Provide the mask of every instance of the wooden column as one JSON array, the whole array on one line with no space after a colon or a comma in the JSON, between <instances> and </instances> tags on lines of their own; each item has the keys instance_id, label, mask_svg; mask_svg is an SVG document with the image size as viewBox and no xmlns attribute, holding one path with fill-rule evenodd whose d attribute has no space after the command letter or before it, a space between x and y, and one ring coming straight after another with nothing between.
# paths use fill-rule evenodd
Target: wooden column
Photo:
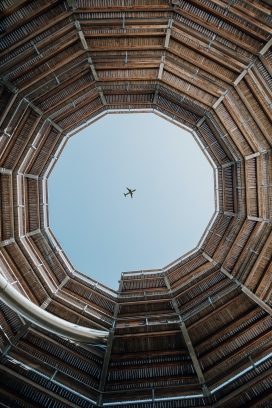
<instances>
[{"instance_id":1,"label":"wooden column","mask_svg":"<svg viewBox=\"0 0 272 408\"><path fill-rule=\"evenodd\" d=\"M105 387L108 370L111 352L113 342L114 338L115 326L116 320L119 310L119 303L116 303L114 308L113 317L114 321L113 322L112 327L109 333L106 351L104 358L102 370L101 372L99 388L98 389L100 393L97 403L98 407L102 407L103 405L103 394ZM120 292L122 288L122 280L120 280L118 292Z\"/></svg>"},{"instance_id":2,"label":"wooden column","mask_svg":"<svg viewBox=\"0 0 272 408\"><path fill-rule=\"evenodd\" d=\"M189 334L184 321L182 319L178 305L176 299L174 298L169 280L167 276L163 276L167 287L172 296L172 303L176 313L178 314L180 321L180 328L187 347L194 367L196 373L199 381L202 386L203 391L203 395L208 398L209 398L211 394L210 391L206 385L206 381L203 373L198 359L190 338Z\"/></svg>"}]
</instances>

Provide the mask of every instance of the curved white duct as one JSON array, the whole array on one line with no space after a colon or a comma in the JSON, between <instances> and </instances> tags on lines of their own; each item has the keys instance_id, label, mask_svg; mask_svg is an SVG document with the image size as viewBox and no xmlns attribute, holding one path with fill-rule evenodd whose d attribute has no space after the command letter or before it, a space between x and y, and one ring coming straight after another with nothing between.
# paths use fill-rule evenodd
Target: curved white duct
<instances>
[{"instance_id":1,"label":"curved white duct","mask_svg":"<svg viewBox=\"0 0 272 408\"><path fill-rule=\"evenodd\" d=\"M60 336L80 342L91 344L103 344L107 343L108 333L107 331L96 330L76 325L53 315L34 304L12 287L2 275L0 275L0 298L13 310L31 322L42 328Z\"/></svg>"}]
</instances>

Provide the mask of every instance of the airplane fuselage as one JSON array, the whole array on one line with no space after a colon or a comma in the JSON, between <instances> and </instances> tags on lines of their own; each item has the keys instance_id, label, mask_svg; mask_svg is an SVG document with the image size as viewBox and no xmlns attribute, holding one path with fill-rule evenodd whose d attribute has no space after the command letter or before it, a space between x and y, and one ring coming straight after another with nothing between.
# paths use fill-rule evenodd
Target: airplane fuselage
<instances>
[{"instance_id":1,"label":"airplane fuselage","mask_svg":"<svg viewBox=\"0 0 272 408\"><path fill-rule=\"evenodd\" d=\"M128 188L127 187L128 193L124 193L125 198L129 193L132 199L133 196L133 192L137 191L135 190L137 189L132 190Z\"/></svg>"}]
</instances>

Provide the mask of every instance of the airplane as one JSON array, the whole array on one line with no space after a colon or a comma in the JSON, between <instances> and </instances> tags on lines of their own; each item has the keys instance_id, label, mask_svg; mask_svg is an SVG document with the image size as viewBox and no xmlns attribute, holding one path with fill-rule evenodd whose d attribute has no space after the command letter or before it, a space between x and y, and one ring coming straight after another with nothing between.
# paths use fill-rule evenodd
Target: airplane
<instances>
[{"instance_id":1,"label":"airplane","mask_svg":"<svg viewBox=\"0 0 272 408\"><path fill-rule=\"evenodd\" d=\"M132 190L128 188L127 187L128 193L124 193L125 198L129 193L131 196L132 199L133 197L133 192L137 191L135 190L137 189L133 190Z\"/></svg>"}]
</instances>

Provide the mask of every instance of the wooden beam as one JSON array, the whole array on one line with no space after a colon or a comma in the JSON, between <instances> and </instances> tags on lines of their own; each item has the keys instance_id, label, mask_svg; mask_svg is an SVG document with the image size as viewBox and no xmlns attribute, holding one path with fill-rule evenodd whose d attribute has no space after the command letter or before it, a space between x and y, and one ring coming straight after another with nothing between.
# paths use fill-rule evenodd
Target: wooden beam
<instances>
[{"instance_id":1,"label":"wooden beam","mask_svg":"<svg viewBox=\"0 0 272 408\"><path fill-rule=\"evenodd\" d=\"M100 33L100 32L91 34L87 33L85 34L85 38L91 39L94 38L126 38L133 37L133 38L137 37L139 38L144 37L148 38L149 37L163 37L166 35L165 34L162 30L161 32L153 31L155 32L142 30L136 33L135 32L129 33L130 32L122 33L111 33L105 32ZM168 48L166 47L167 43L167 39L165 43L165 48ZM118 26L117 29L119 28ZM168 42L169 44L169 39Z\"/></svg>"},{"instance_id":2,"label":"wooden beam","mask_svg":"<svg viewBox=\"0 0 272 408\"><path fill-rule=\"evenodd\" d=\"M118 315L119 309L120 308L119 303L115 303L113 314L113 317L114 321L111 329L109 332L108 341L106 351L104 358L103 365L101 373L99 386L98 389L100 393L98 399L97 404L99 407L103 406L103 394L105 387L107 376L111 353L114 337L115 327L115 323ZM119 282L119 287L118 291L121 291L123 283L122 282L122 278Z\"/></svg>"},{"instance_id":3,"label":"wooden beam","mask_svg":"<svg viewBox=\"0 0 272 408\"><path fill-rule=\"evenodd\" d=\"M203 18L199 17L192 13L187 11L183 8L177 7L175 10L176 13L182 16L187 18L195 23L200 25L208 30L212 30L212 32L227 40L252 53L254 53L258 52L258 50L257 46L252 46L248 44L242 40L237 36L235 36L235 34L228 33L224 31L214 23L214 24L209 23L205 18ZM237 56L239 59L239 55L237 52Z\"/></svg>"},{"instance_id":4,"label":"wooden beam","mask_svg":"<svg viewBox=\"0 0 272 408\"><path fill-rule=\"evenodd\" d=\"M117 360L127 360L125 359L139 361L142 357L143 359L148 358L156 358L162 356L178 356L182 355L183 356L187 356L188 354L187 348L182 348L184 349L179 348L181 349L171 350L162 350L144 351L129 353L116 353L111 355L111 359L116 361Z\"/></svg>"},{"instance_id":5,"label":"wooden beam","mask_svg":"<svg viewBox=\"0 0 272 408\"><path fill-rule=\"evenodd\" d=\"M268 304L263 301L257 296L252 292L244 285L238 281L236 281L238 286L241 287L242 292L246 295L257 304L264 310L269 314L272 316L272 309ZM229 274L224 267L221 267L221 272L222 272L228 277L231 279L234 279L233 275Z\"/></svg>"},{"instance_id":6,"label":"wooden beam","mask_svg":"<svg viewBox=\"0 0 272 408\"><path fill-rule=\"evenodd\" d=\"M247 382L230 393L227 394L227 395L211 405L211 408L219 408L223 406L227 403L232 400L236 397L240 395L244 392L249 389L251 389L259 383L269 377L272 373L272 368L270 368L262 373L258 376Z\"/></svg>"},{"instance_id":7,"label":"wooden beam","mask_svg":"<svg viewBox=\"0 0 272 408\"><path fill-rule=\"evenodd\" d=\"M48 2L43 5L39 5L41 6L36 10L32 12L27 13L25 16L15 23L9 26L0 36L0 38L2 38L8 34L15 31L16 30L30 21L49 10L56 6L60 1L61 0L49 0Z\"/></svg>"},{"instance_id":8,"label":"wooden beam","mask_svg":"<svg viewBox=\"0 0 272 408\"><path fill-rule=\"evenodd\" d=\"M241 73L236 79L233 83L234 86L237 86L242 79L243 79L248 72L250 68L251 69L255 63L251 62L246 69L244 69Z\"/></svg>"},{"instance_id":9,"label":"wooden beam","mask_svg":"<svg viewBox=\"0 0 272 408\"><path fill-rule=\"evenodd\" d=\"M150 386L148 387L134 387L130 389L124 389L120 394L120 390L115 390L105 391L104 395L105 397L105 402L128 401L136 400L135 401L136 404L138 399L146 399L152 402L152 390L154 390L154 387ZM177 397L177 400L189 395L201 394L202 392L201 386L198 384L184 384L172 385L170 384L166 387L158 385L155 389L157 394L157 398L166 398L170 395L172 397ZM210 408L210 405L201 405L201 408ZM193 408L200 408L197 404Z\"/></svg>"},{"instance_id":10,"label":"wooden beam","mask_svg":"<svg viewBox=\"0 0 272 408\"><path fill-rule=\"evenodd\" d=\"M228 354L221 358L220 358L215 362L211 364L207 367L205 369L205 374L209 373L209 377L211 376L211 372L215 372L212 370L220 370L220 365L223 365L230 360L234 358L242 353L245 353L242 355L249 354L252 350L255 351L258 346L261 350L265 342L267 342L267 339L271 338L271 328L268 329L261 333L252 340L249 341L245 344L243 344L239 347L238 347ZM206 357L209 355L207 352ZM250 330L250 327L247 329ZM220 344L218 347L220 348ZM223 367L222 370L224 369Z\"/></svg>"},{"instance_id":11,"label":"wooden beam","mask_svg":"<svg viewBox=\"0 0 272 408\"><path fill-rule=\"evenodd\" d=\"M272 36L269 40L260 51L259 54L262 56L267 52L272 45Z\"/></svg>"},{"instance_id":12,"label":"wooden beam","mask_svg":"<svg viewBox=\"0 0 272 408\"><path fill-rule=\"evenodd\" d=\"M48 350L46 350L29 342L24 339L20 341L19 347L13 348L9 351L8 355L25 363L29 366L42 372L44 371L44 360L38 357L42 356L49 360L47 360L47 364L54 368L54 369L60 365L69 372L73 372L75 375L86 379L86 385L90 379L94 384L99 383L99 379L89 373L87 373L82 369L80 369L73 365L68 363L63 359L53 354ZM93 361L89 359L88 365L92 365ZM77 357L78 361L82 361L79 355ZM94 361L94 367L98 367L97 366ZM61 346L58 347L61 349ZM62 373L62 371L58 370ZM74 388L77 389L77 387Z\"/></svg>"},{"instance_id":13,"label":"wooden beam","mask_svg":"<svg viewBox=\"0 0 272 408\"><path fill-rule=\"evenodd\" d=\"M167 72L170 72L174 76L181 79L189 84L191 84L205 91L209 96L218 97L222 93L222 89L214 84L214 83L202 74L199 74L198 70L195 71L191 69L190 70L181 63L178 64L176 60L174 64L174 62L167 56L165 63L165 68ZM190 93L189 90L189 85L186 91L187 94L196 97L195 93ZM168 93L167 98L172 98ZM206 98L199 98L199 100L203 100ZM179 103L181 101L178 99Z\"/></svg>"},{"instance_id":14,"label":"wooden beam","mask_svg":"<svg viewBox=\"0 0 272 408\"><path fill-rule=\"evenodd\" d=\"M52 42L56 44L57 42L62 43L64 36L71 37L75 31L72 23L67 23L69 24L63 26L39 41L33 41L34 44L28 44L25 49L21 53L17 53L10 59L6 57L6 62L1 66L0 71L4 73L7 72L12 71L22 64L23 66L27 60L30 64L29 68L31 69L34 65L33 65L38 54L42 59L44 53L48 55L48 47L50 50ZM6 53L5 51L1 54L5 55ZM51 55L55 55L53 54L49 53Z\"/></svg>"},{"instance_id":15,"label":"wooden beam","mask_svg":"<svg viewBox=\"0 0 272 408\"><path fill-rule=\"evenodd\" d=\"M86 92L86 97L81 102L76 105L72 106L70 103L67 103L66 107L70 105L71 105L70 108L66 109L64 113L60 113L57 118L57 121L60 122L64 120L66 118L72 115L80 109L87 105L89 103L93 101L98 98L98 93L96 89L92 87L92 85L95 83L93 82L92 81L91 88L89 93L87 89ZM62 105L58 108L61 110ZM67 98L68 100L71 98ZM91 112L87 113L90 114Z\"/></svg>"},{"instance_id":16,"label":"wooden beam","mask_svg":"<svg viewBox=\"0 0 272 408\"><path fill-rule=\"evenodd\" d=\"M259 4L255 3L255 4L248 1L244 3L238 4L233 2L233 3L228 2L225 0L223 4L222 4L221 0L210 0L213 4L222 6L229 10L234 15L238 16L239 18L243 18L247 21L256 25L256 21L265 31L269 27L271 27L271 22L267 23L264 18L264 14L269 15L269 10ZM249 3L251 7L243 7L248 5ZM267 25L267 28L263 23L265 22ZM260 10L262 13L261 15ZM270 1L272 0L267 0ZM269 33L269 28L268 31Z\"/></svg>"},{"instance_id":17,"label":"wooden beam","mask_svg":"<svg viewBox=\"0 0 272 408\"><path fill-rule=\"evenodd\" d=\"M39 67L43 64L45 65L48 61L52 60L60 53L67 50L70 47L78 43L78 39L75 33L74 36L67 39L67 42L58 44L58 47L54 48L50 54L49 52L48 56L45 52L45 55L41 54L41 58L38 60L34 60L31 66L31 68L27 66L23 67L22 71L15 73L17 72L12 69L10 69L5 73L10 75L11 79L11 81L15 81L22 77L26 74L30 72L34 72L31 70L39 69ZM21 90L25 89L26 87L24 84L21 88ZM35 82L37 82L36 79L40 77L36 75ZM48 71L46 71L47 76L48 75ZM49 68L49 72L52 70L48 67Z\"/></svg>"},{"instance_id":18,"label":"wooden beam","mask_svg":"<svg viewBox=\"0 0 272 408\"><path fill-rule=\"evenodd\" d=\"M263 392L257 396L253 398L253 399L246 403L246 408L253 408L258 406L262 406L260 404L264 403L267 399L268 400L266 405L262 405L267 407L270 405L271 401L272 391L271 387L267 389Z\"/></svg>"},{"instance_id":19,"label":"wooden beam","mask_svg":"<svg viewBox=\"0 0 272 408\"><path fill-rule=\"evenodd\" d=\"M0 77L0 82L12 92L15 93L17 93L21 90L18 88L13 84L9 81L5 79L2 77ZM44 112L34 104L25 98L23 98L28 104L29 108L30 108L34 111L40 116L43 116ZM61 133L63 133L63 129L52 120L48 118L47 120L50 122L53 127Z\"/></svg>"},{"instance_id":20,"label":"wooden beam","mask_svg":"<svg viewBox=\"0 0 272 408\"><path fill-rule=\"evenodd\" d=\"M207 397L211 396L210 395L210 391L207 387L206 385L206 381L204 376L200 365L195 351L193 346L187 329L184 322L181 317L180 312L178 305L178 304L175 298L173 298L172 301L173 306L176 312L180 317L180 327L182 334L190 355L193 365L199 381L202 386L203 392L203 394ZM164 280L165 279L166 285L168 288L170 292L171 290L171 286L168 278L165 274Z\"/></svg>"},{"instance_id":21,"label":"wooden beam","mask_svg":"<svg viewBox=\"0 0 272 408\"><path fill-rule=\"evenodd\" d=\"M163 309L159 310L156 310L156 312L152 311L152 309L148 310L148 307L149 301L147 298L145 302L146 304L146 310L144 311L133 312L123 313L121 308L121 311L119 315L119 317L123 318L124 317L137 317L137 318L153 316L153 317L156 315L161 317L162 319L164 316L168 316L172 314L174 316L175 316L175 312L171 309L170 300L171 299L168 299L169 303L169 307L167 310ZM131 302L131 304L136 304L136 302ZM150 302L151 304L151 299Z\"/></svg>"},{"instance_id":22,"label":"wooden beam","mask_svg":"<svg viewBox=\"0 0 272 408\"><path fill-rule=\"evenodd\" d=\"M219 329L205 337L195 344L195 348L201 347L212 344L212 342L216 341L219 337L223 337L226 334L232 329L236 329L234 328L238 325L241 325L249 319L256 316L260 311L259 309L255 304L253 308L233 320L229 323L224 325L224 326L219 328Z\"/></svg>"},{"instance_id":23,"label":"wooden beam","mask_svg":"<svg viewBox=\"0 0 272 408\"><path fill-rule=\"evenodd\" d=\"M211 387L215 388L217 386L221 386L222 382L226 381L230 378L246 369L251 366L253 368L254 364L259 360L265 357L270 353L272 344L272 339L260 348L253 351L250 354L251 360L248 355L246 355L240 359L232 361L225 370L215 371L213 376L209 378L208 383Z\"/></svg>"},{"instance_id":24,"label":"wooden beam","mask_svg":"<svg viewBox=\"0 0 272 408\"><path fill-rule=\"evenodd\" d=\"M261 251L258 256L251 270L250 271L244 284L246 285L246 286L250 284L250 280L253 278L254 280L254 274L259 266L259 265L261 262L264 255L268 248L271 243L272 237L272 233L271 231L266 241L263 246Z\"/></svg>"},{"instance_id":25,"label":"wooden beam","mask_svg":"<svg viewBox=\"0 0 272 408\"><path fill-rule=\"evenodd\" d=\"M166 330L168 331L163 330L159 331L147 331L143 333L134 333L115 335L116 340L117 339L128 339L132 338L133 339L145 337L165 337L170 336L177 335L181 332L180 331L179 329L175 330Z\"/></svg>"},{"instance_id":26,"label":"wooden beam","mask_svg":"<svg viewBox=\"0 0 272 408\"><path fill-rule=\"evenodd\" d=\"M235 330L233 336L229 336L229 337L224 339L218 343L215 347L211 348L210 348L206 351L203 352L199 355L200 359L206 357L212 353L216 352L216 350L223 348L230 343L235 342L236 339L239 339L240 336L245 336L246 333L251 330L257 327L262 325L267 321L271 318L270 317L266 315L262 316L259 316L256 320L255 318L254 322L249 325L242 328L238 331L238 329ZM254 340L253 338L252 341Z\"/></svg>"},{"instance_id":27,"label":"wooden beam","mask_svg":"<svg viewBox=\"0 0 272 408\"><path fill-rule=\"evenodd\" d=\"M9 339L11 344L12 345L16 346L20 340L28 331L32 324L30 321L26 321L19 329L15 335ZM49 304L52 300L52 298L48 297L45 302L41 305L41 309L45 309ZM58 289L60 289L67 283L70 278L69 276L66 276L64 280L62 281L58 287ZM3 351L2 349L2 356L6 355L9 351L11 347L7 346Z\"/></svg>"},{"instance_id":28,"label":"wooden beam","mask_svg":"<svg viewBox=\"0 0 272 408\"><path fill-rule=\"evenodd\" d=\"M186 307L186 314L191 310L191 306L192 304L194 308L194 303L198 300L203 298L205 303L209 295L210 297L211 295L211 302L214 297L216 298L219 293L220 296L221 291L224 290L232 285L232 282L225 279L221 279L220 281L210 286L206 289L205 290L186 302L184 305L183 303L180 305L181 311L184 306ZM176 299L181 298L180 300L182 301L182 297L183 293L180 294L180 295L176 297ZM195 285L192 285L192 289L199 286L199 283ZM201 302L197 307L201 306ZM219 273L217 269L217 274ZM222 287L223 284L223 289Z\"/></svg>"},{"instance_id":29,"label":"wooden beam","mask_svg":"<svg viewBox=\"0 0 272 408\"><path fill-rule=\"evenodd\" d=\"M133 377L129 379L111 380L107 381L107 387L115 387L124 385L127 386L130 384L140 385L141 384L149 384L165 382L171 382L188 380L192 381L196 378L196 374L185 374L164 376L160 376L142 377L137 378L137 374L135 373ZM153 364L152 369L156 370L156 366L157 365ZM137 369L139 370L142 368L140 364ZM130 371L128 365L127 370Z\"/></svg>"},{"instance_id":30,"label":"wooden beam","mask_svg":"<svg viewBox=\"0 0 272 408\"><path fill-rule=\"evenodd\" d=\"M272 269L272 258L271 258L260 279L257 286L255 291L262 300L265 298L267 302L268 301L269 301L271 295L272 289L272 281L269 277L271 273Z\"/></svg>"},{"instance_id":31,"label":"wooden beam","mask_svg":"<svg viewBox=\"0 0 272 408\"><path fill-rule=\"evenodd\" d=\"M83 61L78 67L78 71L73 70L73 71L67 80L64 81L54 87L48 92L42 95L39 95L37 100L34 102L38 105L54 96L57 90L59 92L64 90L67 87L75 83L83 77L89 74L89 65L87 61ZM86 89L86 85L80 87L75 90L67 95L64 95L62 99L53 102L48 106L44 108L44 114L52 110L59 105L60 105L67 100L74 98L77 93L79 93L85 89L86 91L90 86L90 90L92 85L96 82L94 80L93 84L89 84Z\"/></svg>"},{"instance_id":32,"label":"wooden beam","mask_svg":"<svg viewBox=\"0 0 272 408\"><path fill-rule=\"evenodd\" d=\"M0 395L6 396L10 398L13 402L15 408L17 406L16 403L28 408L44 408L44 405L42 405L36 401L31 401L29 397L24 396L19 392L9 387L6 384L1 387L0 391ZM0 406L4 406L4 407L8 408L8 406L0 404ZM0 384L3 383L0 378Z\"/></svg>"},{"instance_id":33,"label":"wooden beam","mask_svg":"<svg viewBox=\"0 0 272 408\"><path fill-rule=\"evenodd\" d=\"M39 28L34 30L34 32L27 34L26 34L21 38L14 42L2 51L0 55L2 56L8 53L9 53L15 49L21 47L25 42L29 41L34 38L38 37L41 33L56 25L66 18L67 18L73 14L66 11L64 11L64 12L55 17L50 19L50 20L39 26ZM51 38L51 34L50 33L49 38ZM48 37L44 39L48 39ZM68 24L71 25L71 23Z\"/></svg>"},{"instance_id":34,"label":"wooden beam","mask_svg":"<svg viewBox=\"0 0 272 408\"><path fill-rule=\"evenodd\" d=\"M68 408L80 408L80 406L55 393L44 387L38 384L24 376L20 374L1 364L0 365L0 372L17 380L21 383L33 389L50 398L58 403L63 405Z\"/></svg>"},{"instance_id":35,"label":"wooden beam","mask_svg":"<svg viewBox=\"0 0 272 408\"><path fill-rule=\"evenodd\" d=\"M195 322L188 326L188 330L190 331L192 329L196 327L200 324L208 320L219 313L226 308L230 306L234 303L241 299L244 296L241 292L239 295L223 304L216 309L211 312L205 316L199 319ZM238 285L237 286L238 288Z\"/></svg>"},{"instance_id":36,"label":"wooden beam","mask_svg":"<svg viewBox=\"0 0 272 408\"><path fill-rule=\"evenodd\" d=\"M262 121L259 120L257 110L256 112L247 100L244 93L243 92L241 86L243 83L241 83L241 85L236 87L235 86L235 90L241 99L247 110L248 110L255 122L258 127L263 134L269 144L271 145L270 135L269 133L269 129L266 129ZM266 109L262 111L269 121L270 117ZM243 84L247 87L246 83ZM251 94L254 96L254 93ZM271 75L272 77L272 73L271 71Z\"/></svg>"},{"instance_id":37,"label":"wooden beam","mask_svg":"<svg viewBox=\"0 0 272 408\"><path fill-rule=\"evenodd\" d=\"M128 12L130 11L135 13L140 12L148 12L152 11L153 12L157 11L160 12L165 11L172 12L172 9L170 5L162 4L163 5L158 4L152 5L153 4L150 4L146 5L136 5L138 6L132 5L116 5L118 6L112 5L108 5L97 7L93 6L87 7L78 7L75 11L75 13L80 13L80 14L93 12L94 13L105 13L124 12Z\"/></svg>"},{"instance_id":38,"label":"wooden beam","mask_svg":"<svg viewBox=\"0 0 272 408\"><path fill-rule=\"evenodd\" d=\"M4 166L7 159L13 148L16 143L17 139L22 131L22 130L26 124L31 114L31 109L26 109L23 116L20 119L19 123L12 136L9 140L9 142L6 147L6 149L2 149L2 156L0 162L0 166Z\"/></svg>"},{"instance_id":39,"label":"wooden beam","mask_svg":"<svg viewBox=\"0 0 272 408\"><path fill-rule=\"evenodd\" d=\"M8 89L13 93L15 94L20 90L17 87L8 80L6 79L2 76L0 78L0 83L1 83Z\"/></svg>"},{"instance_id":40,"label":"wooden beam","mask_svg":"<svg viewBox=\"0 0 272 408\"><path fill-rule=\"evenodd\" d=\"M55 65L48 70L33 78L28 82L21 86L19 92L25 91L26 89L35 84L44 78L48 76L49 72L52 73L57 70L61 68L75 59L85 54L87 52L84 50L79 50L72 55Z\"/></svg>"},{"instance_id":41,"label":"wooden beam","mask_svg":"<svg viewBox=\"0 0 272 408\"><path fill-rule=\"evenodd\" d=\"M180 367L184 365L186 366L191 365L191 360L185 361L184 362L181 358L180 360L172 361L164 361L159 363L154 361L155 362L151 361L148 365L147 363L141 364L135 364L131 363L130 365L125 364L121 365L114 364L114 366L109 367L108 372L115 372L133 370L139 370L139 367L141 370L146 369L156 368L173 367ZM135 360L139 361L138 357L137 360L135 357Z\"/></svg>"},{"instance_id":42,"label":"wooden beam","mask_svg":"<svg viewBox=\"0 0 272 408\"><path fill-rule=\"evenodd\" d=\"M214 8L209 6L209 4L202 3L201 1L197 0L188 0L188 2L203 11L218 18L219 19L224 21L230 25L261 42L265 41L267 37L257 32L258 28L258 23L256 23L253 19L253 23L251 20L251 25L255 25L257 30L255 31L250 28L247 27L247 25L243 25L238 21L235 19L230 18L228 14L221 12L225 9L222 6L220 11L219 12L218 7Z\"/></svg>"},{"instance_id":43,"label":"wooden beam","mask_svg":"<svg viewBox=\"0 0 272 408\"><path fill-rule=\"evenodd\" d=\"M232 83L231 77L233 77L235 73L239 73L240 69L229 62L221 55L217 55L214 53L210 53L203 47L199 47L199 54L204 57L205 64L201 65L201 70L204 70L220 78L228 83ZM195 48L186 38L174 35L174 28L173 30L173 35L170 42L168 51L180 57L186 61L192 62L195 66L198 71L199 67L197 60L197 56L195 54ZM228 71L229 75L219 72L219 65L224 65L224 71ZM192 51L191 57L188 51ZM217 68L212 66L216 63ZM223 87L226 84L222 84ZM176 50L181 49L178 51ZM179 46L182 45L182 47Z\"/></svg>"},{"instance_id":44,"label":"wooden beam","mask_svg":"<svg viewBox=\"0 0 272 408\"><path fill-rule=\"evenodd\" d=\"M0 14L0 20L4 19L11 15L17 11L31 2L33 0L20 0L14 3L9 7L3 9Z\"/></svg>"},{"instance_id":45,"label":"wooden beam","mask_svg":"<svg viewBox=\"0 0 272 408\"><path fill-rule=\"evenodd\" d=\"M247 288L246 286L242 285L242 291L263 309L269 314L272 316L272 309L268 304L263 301Z\"/></svg>"},{"instance_id":46,"label":"wooden beam","mask_svg":"<svg viewBox=\"0 0 272 408\"><path fill-rule=\"evenodd\" d=\"M210 395L210 391L207 389L206 385L206 381L199 362L193 346L186 327L184 322L182 322L180 326L183 336L183 337L185 341L196 372L198 379L200 383L203 387L203 391L207 397Z\"/></svg>"},{"instance_id":47,"label":"wooden beam","mask_svg":"<svg viewBox=\"0 0 272 408\"><path fill-rule=\"evenodd\" d=\"M50 336L43 333L39 331L32 327L29 328L29 333L45 341L46 343L63 350L64 352L68 353L76 359L80 359L86 363L90 363L90 360L87 356L86 358L84 353L79 353L72 348L70 348L55 340L50 337ZM104 357L104 353L101 349L91 345L86 345L82 343L81 342L80 347L81 348L87 352L87 354L90 353L96 356L92 362L93 365L99 369L101 369L103 357ZM97 362L101 360L101 363Z\"/></svg>"},{"instance_id":48,"label":"wooden beam","mask_svg":"<svg viewBox=\"0 0 272 408\"><path fill-rule=\"evenodd\" d=\"M245 80L246 85L249 89L265 114L270 122L271 122L272 117L271 110L268 105L270 103L266 103L265 99L259 90L260 89L256 89L256 85L258 88L258 84L254 83L257 82L252 78L248 76L246 76L244 80ZM270 145L271 147L271 139L269 139Z\"/></svg>"},{"instance_id":49,"label":"wooden beam","mask_svg":"<svg viewBox=\"0 0 272 408\"><path fill-rule=\"evenodd\" d=\"M186 34L189 38L199 41L206 50L210 50L212 47L212 51L218 53L217 57L221 55L222 58L226 58L230 62L232 62L234 66L243 68L248 64L248 59L240 54L234 49L227 49L221 42L217 41L215 37L211 43L211 37L208 35L194 29L192 26L182 22L175 19L173 23L173 30L179 29L180 33ZM221 30L215 25L212 31L215 33L215 29L221 38L229 38L226 32ZM239 44L242 44L241 40L236 38ZM233 35L231 39L236 39ZM177 9L177 13L180 14L179 12Z\"/></svg>"}]
</instances>

